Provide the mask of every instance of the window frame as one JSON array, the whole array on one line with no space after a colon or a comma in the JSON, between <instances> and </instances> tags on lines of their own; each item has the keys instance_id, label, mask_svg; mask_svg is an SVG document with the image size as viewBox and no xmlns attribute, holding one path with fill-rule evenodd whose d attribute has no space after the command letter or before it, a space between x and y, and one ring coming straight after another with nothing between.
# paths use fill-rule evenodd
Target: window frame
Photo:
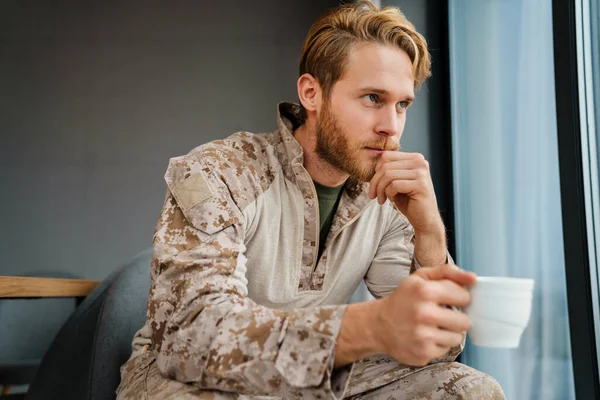
<instances>
[{"instance_id":1,"label":"window frame","mask_svg":"<svg viewBox=\"0 0 600 400\"><path fill-rule=\"evenodd\" d=\"M578 399L589 399L600 398L600 384L598 370L598 356L594 318L597 298L595 294L597 281L595 277L596 249L593 240L591 246L589 240L594 237L594 227L590 215L594 204L590 200L590 184L593 173L589 155L590 143L586 140L587 134L582 128L582 123L586 121L585 106L582 102L581 84L582 63L577 63L582 51L577 46L582 34L578 30L581 23L581 0L552 0L556 105L560 179L567 294L575 393Z\"/></svg>"}]
</instances>

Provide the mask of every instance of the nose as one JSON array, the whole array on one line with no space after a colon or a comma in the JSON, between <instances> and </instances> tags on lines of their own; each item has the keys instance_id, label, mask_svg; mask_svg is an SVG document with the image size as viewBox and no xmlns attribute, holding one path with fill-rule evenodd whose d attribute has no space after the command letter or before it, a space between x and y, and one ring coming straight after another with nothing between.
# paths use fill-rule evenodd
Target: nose
<instances>
[{"instance_id":1,"label":"nose","mask_svg":"<svg viewBox=\"0 0 600 400\"><path fill-rule=\"evenodd\" d=\"M395 107L385 107L380 110L380 114L378 119L378 123L376 127L376 131L378 134L390 137L398 137L398 139L402 132L401 115L397 113Z\"/></svg>"}]
</instances>

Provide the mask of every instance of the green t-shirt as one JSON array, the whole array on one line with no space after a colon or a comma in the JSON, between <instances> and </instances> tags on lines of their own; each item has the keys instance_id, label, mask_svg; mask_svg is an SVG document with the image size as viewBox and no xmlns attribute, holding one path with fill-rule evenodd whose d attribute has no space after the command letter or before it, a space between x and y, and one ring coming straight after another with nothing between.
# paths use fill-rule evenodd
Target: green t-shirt
<instances>
[{"instance_id":1,"label":"green t-shirt","mask_svg":"<svg viewBox=\"0 0 600 400\"><path fill-rule=\"evenodd\" d=\"M324 246L326 240L332 224L342 192L343 185L336 187L331 187L325 186L313 181L317 193L319 204L320 232L318 259L320 259Z\"/></svg>"}]
</instances>

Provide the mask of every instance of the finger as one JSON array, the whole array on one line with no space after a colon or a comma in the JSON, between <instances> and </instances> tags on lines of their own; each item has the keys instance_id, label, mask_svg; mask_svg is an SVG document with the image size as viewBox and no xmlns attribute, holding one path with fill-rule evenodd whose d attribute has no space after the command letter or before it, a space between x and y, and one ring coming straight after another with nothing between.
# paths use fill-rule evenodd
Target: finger
<instances>
[{"instance_id":1,"label":"finger","mask_svg":"<svg viewBox=\"0 0 600 400\"><path fill-rule=\"evenodd\" d=\"M436 300L438 304L449 306L463 307L469 304L471 296L469 290L462 285L460 285L455 282L448 279L441 280L430 282L434 285L438 298ZM451 303L447 302L449 301L454 301Z\"/></svg>"},{"instance_id":2,"label":"finger","mask_svg":"<svg viewBox=\"0 0 600 400\"><path fill-rule=\"evenodd\" d=\"M383 169L378 170L373 177L370 182L370 189L369 196L372 200L373 199L377 198L377 188L379 184L380 181L385 174L385 170Z\"/></svg>"},{"instance_id":3,"label":"finger","mask_svg":"<svg viewBox=\"0 0 600 400\"><path fill-rule=\"evenodd\" d=\"M462 343L463 339L463 332L457 332L440 329L435 332L435 338L434 340L437 346L441 347L441 352L445 347L446 351L442 355L446 354L449 350L451 348Z\"/></svg>"},{"instance_id":4,"label":"finger","mask_svg":"<svg viewBox=\"0 0 600 400\"><path fill-rule=\"evenodd\" d=\"M379 159L382 163L386 163L392 161L406 160L410 160L417 161L424 160L425 158L421 153L411 152L389 151L384 151L381 155L380 159Z\"/></svg>"},{"instance_id":5,"label":"finger","mask_svg":"<svg viewBox=\"0 0 600 400\"><path fill-rule=\"evenodd\" d=\"M407 170L418 169L422 166L418 162L412 159L402 159L400 160L392 160L385 162L379 161L377 166L376 171L383 169L390 170Z\"/></svg>"},{"instance_id":6,"label":"finger","mask_svg":"<svg viewBox=\"0 0 600 400\"><path fill-rule=\"evenodd\" d=\"M382 177L387 169L387 166L383 167L384 163L381 158L377 163L376 166L375 173L370 182L370 186L369 197L372 199L376 198L376 189L379 182Z\"/></svg>"},{"instance_id":7,"label":"finger","mask_svg":"<svg viewBox=\"0 0 600 400\"><path fill-rule=\"evenodd\" d=\"M421 311L423 315L421 315L424 323L439 325L441 321L438 319L443 317L450 318L454 315L441 312L444 311L449 311L440 305L462 307L468 305L471 297L469 291L463 287L449 280L440 280L436 281L431 281L423 282L416 287L416 295L419 300L432 303L436 305L425 305Z\"/></svg>"},{"instance_id":8,"label":"finger","mask_svg":"<svg viewBox=\"0 0 600 400\"><path fill-rule=\"evenodd\" d=\"M370 183L369 194L369 198L374 199L376 195L376 189L377 185L383 174L383 172L380 167L382 161L378 161L376 165L375 173L373 177L371 178Z\"/></svg>"},{"instance_id":9,"label":"finger","mask_svg":"<svg viewBox=\"0 0 600 400\"><path fill-rule=\"evenodd\" d=\"M441 329L458 333L465 333L470 327L470 318L463 312L454 310L450 308L436 304L422 304L417 308L415 310L415 322L436 329Z\"/></svg>"},{"instance_id":10,"label":"finger","mask_svg":"<svg viewBox=\"0 0 600 400\"><path fill-rule=\"evenodd\" d=\"M423 168L423 163L418 160L414 159L413 153L404 153L407 154L411 154L411 157L409 158L393 161L388 161L382 157L377 163L375 170L376 172L370 182L370 186L369 197L373 199L376 197L376 189L380 180L386 171L395 170L418 170Z\"/></svg>"},{"instance_id":11,"label":"finger","mask_svg":"<svg viewBox=\"0 0 600 400\"><path fill-rule=\"evenodd\" d=\"M413 181L419 179L419 173L414 170L396 170L394 171L387 171L383 174L379 180L375 189L377 194L377 199L381 205L382 204L385 203L385 199L393 197L398 192L395 190L397 186L402 187L406 186L395 182L402 181ZM386 197L387 191L393 181L395 185L391 187L392 191L391 191L389 196Z\"/></svg>"},{"instance_id":12,"label":"finger","mask_svg":"<svg viewBox=\"0 0 600 400\"><path fill-rule=\"evenodd\" d=\"M432 323L436 325L439 329L443 329L461 334L469 329L471 323L469 317L465 313L442 306L434 306L437 307L436 311L432 313L433 316Z\"/></svg>"},{"instance_id":13,"label":"finger","mask_svg":"<svg viewBox=\"0 0 600 400\"><path fill-rule=\"evenodd\" d=\"M383 174L382 170L377 172L375 173L370 182L369 195L369 199L374 199L376 196L376 190L378 183L381 178Z\"/></svg>"},{"instance_id":14,"label":"finger","mask_svg":"<svg viewBox=\"0 0 600 400\"><path fill-rule=\"evenodd\" d=\"M436 344L432 346L436 349L433 353L433 357L431 359L428 364L430 364L436 360L438 360L443 357L445 356L449 353L453 346L444 346Z\"/></svg>"},{"instance_id":15,"label":"finger","mask_svg":"<svg viewBox=\"0 0 600 400\"><path fill-rule=\"evenodd\" d=\"M441 358L445 356L449 353L452 348L452 346L444 346L436 345L436 347L438 350L438 352L436 356L430 362L430 363Z\"/></svg>"},{"instance_id":16,"label":"finger","mask_svg":"<svg viewBox=\"0 0 600 400\"><path fill-rule=\"evenodd\" d=\"M386 198L393 199L395 195L400 194L405 194L411 197L424 187L417 178L413 180L396 180L390 183L384 190L382 196L382 200L384 203Z\"/></svg>"},{"instance_id":17,"label":"finger","mask_svg":"<svg viewBox=\"0 0 600 400\"><path fill-rule=\"evenodd\" d=\"M446 264L438 266L419 269L414 273L421 277L428 280L437 280L448 279L460 285L470 285L474 284L476 280L476 276L474 273L463 270L457 266L452 264Z\"/></svg>"},{"instance_id":18,"label":"finger","mask_svg":"<svg viewBox=\"0 0 600 400\"><path fill-rule=\"evenodd\" d=\"M387 190L392 182L403 181L413 181L418 179L419 175L418 171L414 170L390 170L382 175L377 185L377 196L380 202L385 202L386 196ZM390 193L390 196L386 197L390 198L398 192L393 190L391 191L395 193ZM399 186L401 185L399 183L394 185L391 189L395 189L397 184Z\"/></svg>"}]
</instances>

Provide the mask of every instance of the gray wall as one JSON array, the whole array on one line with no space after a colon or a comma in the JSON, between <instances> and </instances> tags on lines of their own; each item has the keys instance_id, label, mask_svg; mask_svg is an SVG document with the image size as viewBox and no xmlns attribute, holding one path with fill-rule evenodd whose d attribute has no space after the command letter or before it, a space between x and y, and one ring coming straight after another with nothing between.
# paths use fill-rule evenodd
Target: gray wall
<instances>
[{"instance_id":1,"label":"gray wall","mask_svg":"<svg viewBox=\"0 0 600 400\"><path fill-rule=\"evenodd\" d=\"M237 130L264 131L275 129L276 102L295 99L296 61L310 23L325 9L338 3L333 0L283 1L277 0L212 2L204 1L84 2L0 1L0 274L16 274L37 270L67 270L84 277L100 279L151 243L151 236L165 193L163 176L169 157L185 153L203 142L223 137Z\"/></svg>"},{"instance_id":2,"label":"gray wall","mask_svg":"<svg viewBox=\"0 0 600 400\"><path fill-rule=\"evenodd\" d=\"M324 10L339 3L335 0L282 1L278 0L211 2L206 1L86 2L0 1L0 274L20 274L32 271L60 270L99 280L151 243L152 232L165 194L163 175L169 158L186 152L197 145L242 130L261 132L275 128L275 106L279 100L295 100L296 64L304 37L312 21ZM404 149L429 153L428 99L420 95L411 111L403 143ZM421 1L398 2L420 29L424 25L425 15Z\"/></svg>"}]
</instances>

